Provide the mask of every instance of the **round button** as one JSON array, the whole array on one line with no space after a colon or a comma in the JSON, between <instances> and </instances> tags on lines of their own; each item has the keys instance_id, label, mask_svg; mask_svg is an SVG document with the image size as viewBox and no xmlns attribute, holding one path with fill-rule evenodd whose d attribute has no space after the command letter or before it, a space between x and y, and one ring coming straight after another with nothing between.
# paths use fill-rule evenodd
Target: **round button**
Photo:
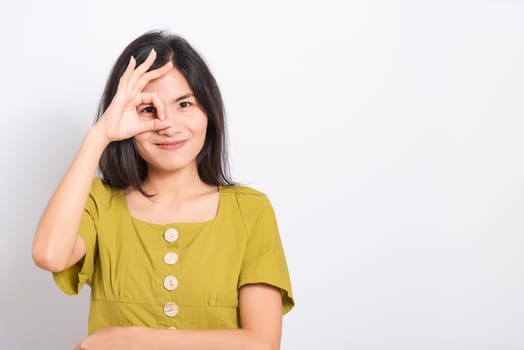
<instances>
[{"instance_id":1,"label":"round button","mask_svg":"<svg viewBox=\"0 0 524 350\"><path fill-rule=\"evenodd\" d=\"M174 276L167 276L164 280L164 286L166 289L171 291L177 288L178 286L178 279Z\"/></svg>"},{"instance_id":2,"label":"round button","mask_svg":"<svg viewBox=\"0 0 524 350\"><path fill-rule=\"evenodd\" d=\"M177 263L178 259L178 254L174 252L169 252L165 254L163 260L164 258L164 262L169 265L173 265L173 264Z\"/></svg>"},{"instance_id":3,"label":"round button","mask_svg":"<svg viewBox=\"0 0 524 350\"><path fill-rule=\"evenodd\" d=\"M166 329L174 330L177 328L173 326L170 327L169 327Z\"/></svg>"},{"instance_id":4,"label":"round button","mask_svg":"<svg viewBox=\"0 0 524 350\"><path fill-rule=\"evenodd\" d=\"M178 307L176 303L172 302L169 302L164 305L163 310L166 316L171 317L173 317L177 315L178 311Z\"/></svg>"},{"instance_id":5,"label":"round button","mask_svg":"<svg viewBox=\"0 0 524 350\"><path fill-rule=\"evenodd\" d=\"M165 231L164 236L165 240L170 243L174 242L178 239L179 233L175 228L170 228Z\"/></svg>"}]
</instances>

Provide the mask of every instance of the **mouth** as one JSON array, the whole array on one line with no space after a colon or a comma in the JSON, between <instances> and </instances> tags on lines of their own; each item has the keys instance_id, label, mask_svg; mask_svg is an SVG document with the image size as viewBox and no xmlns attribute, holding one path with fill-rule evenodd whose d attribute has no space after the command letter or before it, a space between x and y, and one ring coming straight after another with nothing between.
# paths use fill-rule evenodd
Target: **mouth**
<instances>
[{"instance_id":1,"label":"mouth","mask_svg":"<svg viewBox=\"0 0 524 350\"><path fill-rule=\"evenodd\" d=\"M156 143L156 147L157 145L160 149L167 150L174 150L179 148L183 146L186 142L186 140L181 140L183 141L170 142Z\"/></svg>"}]
</instances>

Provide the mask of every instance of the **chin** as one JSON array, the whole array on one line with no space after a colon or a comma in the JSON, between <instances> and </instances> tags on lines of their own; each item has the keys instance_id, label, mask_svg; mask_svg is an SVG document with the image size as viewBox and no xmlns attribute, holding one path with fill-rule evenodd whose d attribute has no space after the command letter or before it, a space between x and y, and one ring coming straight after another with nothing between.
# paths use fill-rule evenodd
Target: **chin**
<instances>
[{"instance_id":1,"label":"chin","mask_svg":"<svg viewBox=\"0 0 524 350\"><path fill-rule=\"evenodd\" d=\"M186 169L195 168L196 170L196 161L192 161L184 162L177 161L175 162L164 162L160 163L154 162L148 162L148 168L156 172L169 173L175 173Z\"/></svg>"}]
</instances>

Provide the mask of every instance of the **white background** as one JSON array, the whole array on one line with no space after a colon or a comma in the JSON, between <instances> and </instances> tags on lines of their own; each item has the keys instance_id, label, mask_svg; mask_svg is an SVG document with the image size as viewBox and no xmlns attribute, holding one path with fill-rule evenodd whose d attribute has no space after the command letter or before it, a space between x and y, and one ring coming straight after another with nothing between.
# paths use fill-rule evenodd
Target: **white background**
<instances>
[{"instance_id":1,"label":"white background","mask_svg":"<svg viewBox=\"0 0 524 350\"><path fill-rule=\"evenodd\" d=\"M524 1L497 1L267 1L259 2L207 1L20 1L0 4L0 138L1 142L0 335L2 349L70 349L85 335L89 291L86 287L79 297L67 297L53 284L51 275L32 265L31 242L40 214L90 126L111 64L130 40L153 28L167 29L186 37L205 57L221 86L228 113L233 178L267 193L275 206L293 282L297 307L285 317L282 350L330 349L398 350L524 349Z\"/></svg>"}]
</instances>

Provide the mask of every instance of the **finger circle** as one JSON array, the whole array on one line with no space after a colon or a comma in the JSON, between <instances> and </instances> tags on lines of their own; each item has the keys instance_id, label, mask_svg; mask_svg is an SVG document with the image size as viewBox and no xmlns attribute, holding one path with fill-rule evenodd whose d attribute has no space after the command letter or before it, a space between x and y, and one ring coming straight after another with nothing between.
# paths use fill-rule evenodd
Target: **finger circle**
<instances>
[{"instance_id":1,"label":"finger circle","mask_svg":"<svg viewBox=\"0 0 524 350\"><path fill-rule=\"evenodd\" d=\"M140 99L142 104L153 104L153 105L156 109L157 118L162 120L165 119L165 114L164 105L156 92L143 92L141 93L140 94Z\"/></svg>"}]
</instances>

